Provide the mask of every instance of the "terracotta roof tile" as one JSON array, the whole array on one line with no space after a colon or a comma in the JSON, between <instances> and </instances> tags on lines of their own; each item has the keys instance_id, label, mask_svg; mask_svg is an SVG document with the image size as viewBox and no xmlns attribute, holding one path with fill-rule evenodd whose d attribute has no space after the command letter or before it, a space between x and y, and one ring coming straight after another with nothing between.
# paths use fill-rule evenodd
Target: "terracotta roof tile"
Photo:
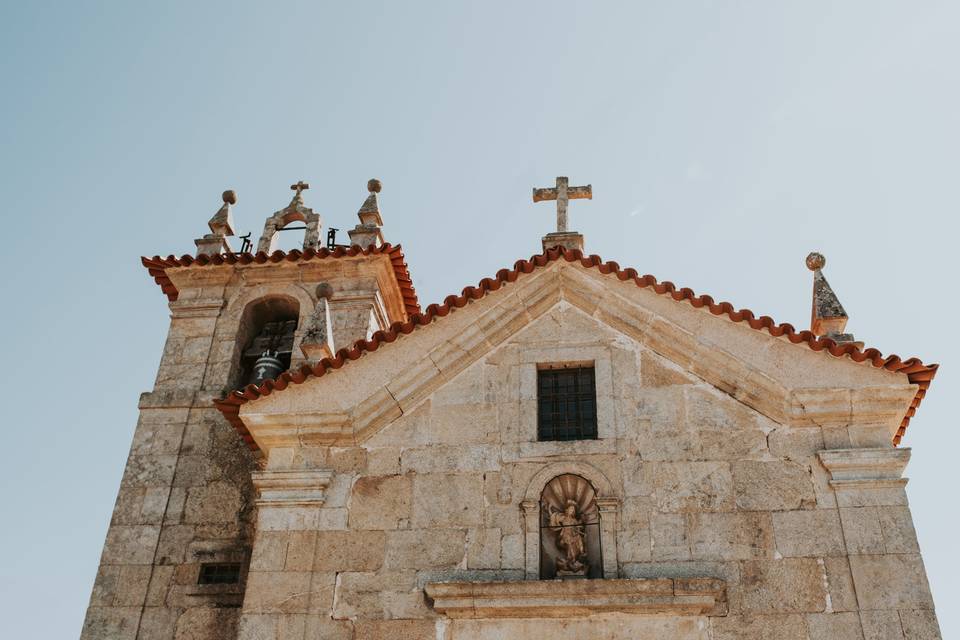
<instances>
[{"instance_id":1,"label":"terracotta roof tile","mask_svg":"<svg viewBox=\"0 0 960 640\"><path fill-rule=\"evenodd\" d=\"M383 254L389 255L396 279L400 288L407 315L411 316L422 312L408 269L401 246L386 243L378 247L362 248L356 245L348 247L338 247L332 250L324 248L313 250L276 251L270 254L264 252L236 254L199 255L195 257L186 254L178 258L172 255L165 258L156 256L152 258L142 257L141 261L171 302L177 300L179 293L166 273L166 269L192 266L265 264L270 263L307 261L321 259Z\"/></svg>"},{"instance_id":2,"label":"terracotta roof tile","mask_svg":"<svg viewBox=\"0 0 960 640\"><path fill-rule=\"evenodd\" d=\"M906 375L910 383L918 385L918 390L893 440L894 445L899 443L938 369L938 364L927 365L916 358L902 359L897 355L884 356L877 349L869 348L861 350L852 344L839 344L827 338L818 337L808 330L798 331L788 323L779 324L767 316L756 317L749 309L736 310L729 302L716 302L708 295L697 295L689 288L678 288L669 281L659 282L651 275L641 275L633 268L622 268L615 262L605 262L597 255L584 256L580 251L556 247L529 259L516 262L512 270L502 269L494 277L481 280L476 287L466 287L460 295L449 295L440 305L430 304L424 313L412 315L407 322L395 323L385 331L378 331L368 340L361 340L312 366L308 365L281 374L275 381L268 380L260 386L250 385L213 402L232 424L252 449L258 448L239 416L240 407L246 403L285 389L291 384L300 384L311 377L320 377L369 352L376 351L379 347L449 314L452 310L464 307L469 301L478 299L525 274L561 258L569 262L579 261L586 268L596 268L601 274L613 274L622 281L632 280L639 287L650 288L658 294L670 296L678 302L685 301L697 308L706 307L713 315L725 315L732 321L745 323L753 329L766 332L775 337L785 336L791 343L802 344L815 351L824 351L836 357L848 357L857 363L866 361L873 366Z\"/></svg>"}]
</instances>

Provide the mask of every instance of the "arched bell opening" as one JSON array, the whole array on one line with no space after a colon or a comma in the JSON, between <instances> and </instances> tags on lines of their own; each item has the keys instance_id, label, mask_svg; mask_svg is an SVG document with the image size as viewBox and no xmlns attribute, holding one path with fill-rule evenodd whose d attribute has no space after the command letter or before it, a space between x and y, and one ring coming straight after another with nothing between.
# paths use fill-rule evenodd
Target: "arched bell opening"
<instances>
[{"instance_id":1,"label":"arched bell opening","mask_svg":"<svg viewBox=\"0 0 960 640\"><path fill-rule=\"evenodd\" d=\"M245 308L241 318L237 341L240 346L239 361L232 376L235 388L251 384L259 384L268 379L274 379L281 373L290 368L295 336L299 321L300 305L295 298L287 296L271 296L249 303Z\"/></svg>"},{"instance_id":2,"label":"arched bell opening","mask_svg":"<svg viewBox=\"0 0 960 640\"><path fill-rule=\"evenodd\" d=\"M303 249L308 231L306 215L299 211L295 210L286 214L279 219L275 230L270 240L270 246L274 250L290 251L296 249Z\"/></svg>"},{"instance_id":3,"label":"arched bell opening","mask_svg":"<svg viewBox=\"0 0 960 640\"><path fill-rule=\"evenodd\" d=\"M581 476L573 474L562 474L550 480L543 489L540 499L540 579L567 579L600 578L604 577L603 564L601 515L598 507L596 490L591 483Z\"/></svg>"}]
</instances>

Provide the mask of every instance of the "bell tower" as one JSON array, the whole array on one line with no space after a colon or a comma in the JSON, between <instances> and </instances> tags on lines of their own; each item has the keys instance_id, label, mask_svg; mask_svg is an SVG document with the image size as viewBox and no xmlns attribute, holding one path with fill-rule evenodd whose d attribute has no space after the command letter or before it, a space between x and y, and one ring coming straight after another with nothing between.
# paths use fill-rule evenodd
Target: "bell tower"
<instances>
[{"instance_id":1,"label":"bell tower","mask_svg":"<svg viewBox=\"0 0 960 640\"><path fill-rule=\"evenodd\" d=\"M287 370L318 362L398 322L406 322L420 310L401 248L385 241L378 199L381 183L372 179L349 245L319 246L322 218L304 203L307 182L296 182L292 201L267 219L254 253L247 242L236 252L227 238L236 235L232 211L238 200L234 190L223 192L223 203L208 223L211 232L196 240L196 255L143 258L142 262L168 299L171 320L154 387L141 395L139 418L104 547L81 638L187 637L210 640L235 637L251 559L256 511L252 479L261 457L249 437L238 438L235 429L214 406L213 401L240 387L262 385ZM304 226L303 250L274 251L277 234L297 221Z\"/></svg>"}]
</instances>

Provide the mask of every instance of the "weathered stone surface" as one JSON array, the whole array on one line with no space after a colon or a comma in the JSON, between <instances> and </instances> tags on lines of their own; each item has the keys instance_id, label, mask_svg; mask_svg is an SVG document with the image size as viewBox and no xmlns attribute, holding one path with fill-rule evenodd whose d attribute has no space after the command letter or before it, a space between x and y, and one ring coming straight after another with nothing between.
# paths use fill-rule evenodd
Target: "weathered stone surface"
<instances>
[{"instance_id":1,"label":"weathered stone surface","mask_svg":"<svg viewBox=\"0 0 960 640\"><path fill-rule=\"evenodd\" d=\"M659 511L666 512L724 511L733 509L733 489L729 465L722 462L689 462L687 463L651 463L645 472L650 476Z\"/></svg>"},{"instance_id":2,"label":"weathered stone surface","mask_svg":"<svg viewBox=\"0 0 960 640\"><path fill-rule=\"evenodd\" d=\"M931 610L901 610L899 614L905 640L941 640L941 636L935 613Z\"/></svg>"},{"instance_id":3,"label":"weathered stone surface","mask_svg":"<svg viewBox=\"0 0 960 640\"><path fill-rule=\"evenodd\" d=\"M160 531L160 526L116 526L109 529L103 553L103 562L109 564L151 564L154 556Z\"/></svg>"},{"instance_id":4,"label":"weathered stone surface","mask_svg":"<svg viewBox=\"0 0 960 640\"><path fill-rule=\"evenodd\" d=\"M114 606L138 606L144 604L152 571L149 565L126 565L121 567L116 587L116 596L113 601Z\"/></svg>"},{"instance_id":5,"label":"weathered stone surface","mask_svg":"<svg viewBox=\"0 0 960 640\"><path fill-rule=\"evenodd\" d=\"M181 616L181 612L177 609L157 606L153 606L144 608L139 627L138 639L147 640L169 640L174 637L177 631L178 620ZM232 639L236 637L236 622L239 617L239 611L233 611L234 615L224 630L225 634L220 637Z\"/></svg>"},{"instance_id":6,"label":"weathered stone surface","mask_svg":"<svg viewBox=\"0 0 960 640\"><path fill-rule=\"evenodd\" d=\"M899 614L896 610L877 610L873 611L864 611L860 612L861 623L864 636L864 640L903 640L902 627Z\"/></svg>"},{"instance_id":7,"label":"weathered stone surface","mask_svg":"<svg viewBox=\"0 0 960 640\"><path fill-rule=\"evenodd\" d=\"M763 561L745 561L741 563L741 585L742 607L744 613L769 614L767 613L820 612L826 608L826 591L824 585L824 572L817 560L802 558L788 558L783 560Z\"/></svg>"},{"instance_id":8,"label":"weathered stone surface","mask_svg":"<svg viewBox=\"0 0 960 640\"><path fill-rule=\"evenodd\" d=\"M352 640L355 638L354 633L354 625L352 621L332 620L326 615L307 615L305 623L304 638L311 640ZM295 637L290 640L297 640Z\"/></svg>"},{"instance_id":9,"label":"weathered stone surface","mask_svg":"<svg viewBox=\"0 0 960 640\"><path fill-rule=\"evenodd\" d=\"M846 613L835 613L807 614L807 621L810 640L863 640L861 625L858 614L853 612Z\"/></svg>"},{"instance_id":10,"label":"weathered stone surface","mask_svg":"<svg viewBox=\"0 0 960 640\"><path fill-rule=\"evenodd\" d=\"M827 587L829 591L831 607L833 611L855 611L859 609L851 571L847 557L829 557L824 559L824 566L827 577Z\"/></svg>"},{"instance_id":11,"label":"weathered stone surface","mask_svg":"<svg viewBox=\"0 0 960 640\"><path fill-rule=\"evenodd\" d=\"M843 523L845 541L849 553L856 554L884 554L884 538L878 512L876 507L839 508L840 517Z\"/></svg>"},{"instance_id":12,"label":"weathered stone surface","mask_svg":"<svg viewBox=\"0 0 960 640\"><path fill-rule=\"evenodd\" d=\"M771 558L773 554L773 528L768 514L750 513L691 513L686 516L687 535L690 545L692 558L699 560L744 560L756 558Z\"/></svg>"},{"instance_id":13,"label":"weathered stone surface","mask_svg":"<svg viewBox=\"0 0 960 640\"><path fill-rule=\"evenodd\" d=\"M334 574L284 571L282 572L251 572L248 578L247 593L244 603L244 611L254 613L309 613L315 610L329 610L332 605L334 588Z\"/></svg>"},{"instance_id":14,"label":"weathered stone surface","mask_svg":"<svg viewBox=\"0 0 960 640\"><path fill-rule=\"evenodd\" d=\"M880 609L933 609L933 604L921 558L918 554L889 554L887 555L851 555L849 560L860 607L867 610Z\"/></svg>"},{"instance_id":15,"label":"weathered stone surface","mask_svg":"<svg viewBox=\"0 0 960 640\"><path fill-rule=\"evenodd\" d=\"M383 564L386 538L383 531L321 531L317 536L315 556L312 569L319 571L375 571Z\"/></svg>"},{"instance_id":16,"label":"weathered stone surface","mask_svg":"<svg viewBox=\"0 0 960 640\"><path fill-rule=\"evenodd\" d=\"M433 528L478 526L483 523L483 507L482 474L416 474L413 481L413 511L412 526L425 529Z\"/></svg>"},{"instance_id":17,"label":"weathered stone surface","mask_svg":"<svg viewBox=\"0 0 960 640\"><path fill-rule=\"evenodd\" d=\"M425 603L422 589L417 587L414 570L387 571L373 572L345 572L338 575L333 618L340 619L418 618L433 616Z\"/></svg>"},{"instance_id":18,"label":"weathered stone surface","mask_svg":"<svg viewBox=\"0 0 960 640\"><path fill-rule=\"evenodd\" d=\"M215 482L205 486L188 489L184 517L184 522L189 523L208 523L235 522L243 505L240 490L235 484L223 482Z\"/></svg>"},{"instance_id":19,"label":"weathered stone surface","mask_svg":"<svg viewBox=\"0 0 960 640\"><path fill-rule=\"evenodd\" d=\"M690 544L686 528L686 521L683 514L663 514L657 513L652 516L651 523L651 554L653 560L687 560L692 559Z\"/></svg>"},{"instance_id":20,"label":"weathered stone surface","mask_svg":"<svg viewBox=\"0 0 960 640\"><path fill-rule=\"evenodd\" d=\"M642 638L669 638L673 640L705 640L709 639L707 622L697 617L622 616L611 614L579 619L550 620L546 619L485 620L454 620L449 625L451 640L502 640L508 638L549 638L553 640L579 640L586 638L601 640L630 640Z\"/></svg>"},{"instance_id":21,"label":"weathered stone surface","mask_svg":"<svg viewBox=\"0 0 960 640\"><path fill-rule=\"evenodd\" d=\"M799 614L789 614L785 615L762 615L718 617L711 620L713 632L713 640L808 640L807 627L803 616Z\"/></svg>"},{"instance_id":22,"label":"weathered stone surface","mask_svg":"<svg viewBox=\"0 0 960 640\"><path fill-rule=\"evenodd\" d=\"M819 428L813 427L793 428L778 426L767 437L770 454L776 457L797 462L801 462L814 459L817 452L825 448L822 432Z\"/></svg>"},{"instance_id":23,"label":"weathered stone surface","mask_svg":"<svg viewBox=\"0 0 960 640\"><path fill-rule=\"evenodd\" d=\"M825 510L807 510L776 512L772 513L773 525L776 536L776 547L778 552L785 557L820 557L845 555L844 539L837 510L827 509Z\"/></svg>"},{"instance_id":24,"label":"weathered stone surface","mask_svg":"<svg viewBox=\"0 0 960 640\"><path fill-rule=\"evenodd\" d=\"M400 638L412 640L436 640L436 623L432 620L369 620L367 621L358 621L355 625L355 637L373 640L396 640Z\"/></svg>"},{"instance_id":25,"label":"weathered stone surface","mask_svg":"<svg viewBox=\"0 0 960 640\"><path fill-rule=\"evenodd\" d=\"M651 352L644 350L641 354L641 379L644 387L661 387L675 385L695 384L695 379L675 365Z\"/></svg>"},{"instance_id":26,"label":"weathered stone surface","mask_svg":"<svg viewBox=\"0 0 960 640\"><path fill-rule=\"evenodd\" d=\"M228 640L236 637L240 612L236 609L200 607L188 609L178 618L175 633L174 640Z\"/></svg>"},{"instance_id":27,"label":"weathered stone surface","mask_svg":"<svg viewBox=\"0 0 960 640\"><path fill-rule=\"evenodd\" d=\"M732 465L737 509L762 511L783 510L793 510L815 504L815 498L809 469L805 466L790 462L739 461Z\"/></svg>"},{"instance_id":28,"label":"weathered stone surface","mask_svg":"<svg viewBox=\"0 0 960 640\"><path fill-rule=\"evenodd\" d=\"M919 546L909 508L905 506L887 506L877 508L883 536L885 553L919 553Z\"/></svg>"},{"instance_id":29,"label":"weathered stone surface","mask_svg":"<svg viewBox=\"0 0 960 640\"><path fill-rule=\"evenodd\" d=\"M408 476L366 476L358 478L352 489L348 520L349 528L360 529L396 529L401 520L408 520L411 516L412 492L412 479Z\"/></svg>"},{"instance_id":30,"label":"weathered stone surface","mask_svg":"<svg viewBox=\"0 0 960 640\"><path fill-rule=\"evenodd\" d=\"M500 528L477 528L468 530L468 542L467 565L469 569L495 569L500 567L501 549L501 540L502 536Z\"/></svg>"},{"instance_id":31,"label":"weathered stone surface","mask_svg":"<svg viewBox=\"0 0 960 640\"><path fill-rule=\"evenodd\" d=\"M465 556L466 530L456 529L389 531L386 536L386 551L384 565L391 569L457 566Z\"/></svg>"},{"instance_id":32,"label":"weathered stone surface","mask_svg":"<svg viewBox=\"0 0 960 640\"><path fill-rule=\"evenodd\" d=\"M81 634L81 638L108 638L118 640L135 640L141 611L139 607L92 607L88 609Z\"/></svg>"}]
</instances>

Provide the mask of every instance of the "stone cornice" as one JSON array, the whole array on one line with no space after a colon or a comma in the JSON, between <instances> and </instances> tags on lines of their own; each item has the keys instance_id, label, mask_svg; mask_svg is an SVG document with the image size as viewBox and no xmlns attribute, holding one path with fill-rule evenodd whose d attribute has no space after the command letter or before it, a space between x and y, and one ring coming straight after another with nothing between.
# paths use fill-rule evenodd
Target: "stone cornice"
<instances>
[{"instance_id":1,"label":"stone cornice","mask_svg":"<svg viewBox=\"0 0 960 640\"><path fill-rule=\"evenodd\" d=\"M911 448L872 448L870 449L853 449L825 450L818 452L818 456L831 475L831 484L857 483L862 484L869 481L901 481L903 472L911 456Z\"/></svg>"},{"instance_id":2,"label":"stone cornice","mask_svg":"<svg viewBox=\"0 0 960 640\"><path fill-rule=\"evenodd\" d=\"M182 298L169 303L172 318L187 318L218 317L225 303L223 298L218 297L216 298L186 299Z\"/></svg>"},{"instance_id":3,"label":"stone cornice","mask_svg":"<svg viewBox=\"0 0 960 640\"><path fill-rule=\"evenodd\" d=\"M281 507L294 506L321 506L325 500L325 490L332 478L333 474L330 470L267 470L252 473L252 478L254 486L258 494L256 502L257 506L277 506Z\"/></svg>"},{"instance_id":4,"label":"stone cornice","mask_svg":"<svg viewBox=\"0 0 960 640\"><path fill-rule=\"evenodd\" d=\"M653 579L541 580L478 583L474 582L443 582L426 584L425 592L433 602L433 609L451 618L513 618L538 617L561 618L613 612L654 615L726 615L726 585L723 580L712 578L659 578Z\"/></svg>"},{"instance_id":5,"label":"stone cornice","mask_svg":"<svg viewBox=\"0 0 960 640\"><path fill-rule=\"evenodd\" d=\"M862 449L825 450L818 453L818 457L831 475L830 485L834 490L839 507L849 507L908 504L904 489L908 479L901 476L910 458L910 448L871 448Z\"/></svg>"}]
</instances>

